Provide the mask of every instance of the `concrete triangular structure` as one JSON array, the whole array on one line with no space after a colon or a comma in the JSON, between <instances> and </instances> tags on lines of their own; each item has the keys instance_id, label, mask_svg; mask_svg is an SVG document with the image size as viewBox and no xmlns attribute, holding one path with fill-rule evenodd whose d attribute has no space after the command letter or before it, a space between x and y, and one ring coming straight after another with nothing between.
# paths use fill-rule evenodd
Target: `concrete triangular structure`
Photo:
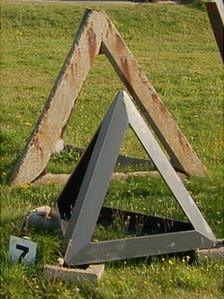
<instances>
[{"instance_id":1,"label":"concrete triangular structure","mask_svg":"<svg viewBox=\"0 0 224 299\"><path fill-rule=\"evenodd\" d=\"M187 140L162 102L157 93L146 77L133 55L130 51L117 30L104 11L87 10L84 16L74 42L70 50L53 88L45 105L41 115L20 158L13 169L10 180L12 185L19 185L32 182L43 173L58 141L61 138L75 103L92 65L95 59L98 54L105 54L136 103L171 158L172 163L176 165L178 169L190 175L204 175L203 165L194 152Z\"/></svg>"},{"instance_id":2,"label":"concrete triangular structure","mask_svg":"<svg viewBox=\"0 0 224 299\"><path fill-rule=\"evenodd\" d=\"M64 259L65 264L70 266L94 263L100 263L105 261L166 254L193 250L200 248L212 247L216 240L215 236L197 207L194 201L175 171L141 115L130 99L126 92L119 92L80 161L57 200L56 208L65 238L67 247ZM110 180L123 139L126 130L129 124L153 162L183 211L190 222L179 221L112 209L113 208L102 208ZM137 222L138 216L141 220L143 236L115 240L103 241L95 243L91 241L94 230L97 222L108 222L120 212L129 222L130 229L133 233L138 225Z\"/></svg>"}]
</instances>

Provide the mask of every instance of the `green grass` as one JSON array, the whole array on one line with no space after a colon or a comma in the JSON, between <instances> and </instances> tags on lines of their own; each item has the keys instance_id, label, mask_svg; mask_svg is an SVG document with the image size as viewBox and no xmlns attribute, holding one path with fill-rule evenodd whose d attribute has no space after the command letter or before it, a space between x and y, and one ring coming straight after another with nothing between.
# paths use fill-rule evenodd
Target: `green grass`
<instances>
[{"instance_id":1,"label":"green grass","mask_svg":"<svg viewBox=\"0 0 224 299\"><path fill-rule=\"evenodd\" d=\"M100 283L95 287L89 284L84 284L77 286L60 282L50 283L44 280L42 276L44 263L55 263L60 253L61 240L53 234L49 235L44 232L28 232L29 237L38 244L37 263L31 267L19 264L14 265L7 259L9 238L10 234L19 235L23 217L29 210L41 205L52 205L61 189L59 186L23 186L15 189L8 186L6 178L18 156L21 152L42 108L72 42L82 16L85 6L81 5L16 4L12 5L4 3L1 10L1 141L1 269L1 294L3 298L136 298L206 298L221 298L223 291L223 264L209 261L198 265L188 265L185 260L165 259L148 260L144 259L107 263L104 275ZM155 5L130 6L124 5L117 7L112 5L100 6L106 10L156 89L208 170L208 176L203 178L192 178L186 184L202 212L218 237L223 238L223 122L223 79L222 64L205 10L196 6L172 5ZM65 142L81 146L87 145L117 90L124 88L104 56L99 56L96 61L88 77L66 131ZM105 204L130 210L180 218L184 217L164 184L159 178L140 178L122 182L113 182L109 189ZM53 156L47 168L53 172L71 172L78 158L73 152ZM128 131L121 153L136 156L145 155L132 133ZM94 238L106 238L123 236L124 231L117 232L111 228L107 231L98 229Z\"/></svg>"}]
</instances>

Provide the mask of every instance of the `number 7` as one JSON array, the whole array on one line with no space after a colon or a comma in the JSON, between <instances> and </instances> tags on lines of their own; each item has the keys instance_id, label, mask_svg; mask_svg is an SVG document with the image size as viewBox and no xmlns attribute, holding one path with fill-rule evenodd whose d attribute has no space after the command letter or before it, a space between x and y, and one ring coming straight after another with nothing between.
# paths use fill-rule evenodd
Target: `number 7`
<instances>
[{"instance_id":1,"label":"number 7","mask_svg":"<svg viewBox=\"0 0 224 299\"><path fill-rule=\"evenodd\" d=\"M19 250L23 251L20 256L18 260L19 261L21 261L23 258L24 260L24 258L29 251L29 248L22 245L16 244L16 248Z\"/></svg>"}]
</instances>

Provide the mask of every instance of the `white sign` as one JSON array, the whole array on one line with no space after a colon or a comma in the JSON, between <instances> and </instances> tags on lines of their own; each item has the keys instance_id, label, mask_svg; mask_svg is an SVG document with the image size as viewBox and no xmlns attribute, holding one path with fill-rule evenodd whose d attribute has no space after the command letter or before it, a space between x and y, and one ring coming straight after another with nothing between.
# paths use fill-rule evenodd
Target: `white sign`
<instances>
[{"instance_id":1,"label":"white sign","mask_svg":"<svg viewBox=\"0 0 224 299\"><path fill-rule=\"evenodd\" d=\"M36 251L37 245L35 242L30 241L30 240L14 236L10 236L9 252L9 256L12 261L16 262L20 262L20 261L25 263L30 264L34 263L36 255Z\"/></svg>"}]
</instances>

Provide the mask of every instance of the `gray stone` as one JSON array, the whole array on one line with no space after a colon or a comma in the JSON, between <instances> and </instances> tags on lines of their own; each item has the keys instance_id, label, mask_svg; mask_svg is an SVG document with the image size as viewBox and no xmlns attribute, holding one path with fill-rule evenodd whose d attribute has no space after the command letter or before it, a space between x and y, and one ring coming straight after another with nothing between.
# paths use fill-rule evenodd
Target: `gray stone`
<instances>
[{"instance_id":1,"label":"gray stone","mask_svg":"<svg viewBox=\"0 0 224 299\"><path fill-rule=\"evenodd\" d=\"M47 206L41 206L32 211L28 213L25 217L24 229L42 230L49 231L56 231L60 232L61 228L59 220L57 215L51 207Z\"/></svg>"},{"instance_id":2,"label":"gray stone","mask_svg":"<svg viewBox=\"0 0 224 299\"><path fill-rule=\"evenodd\" d=\"M104 271L104 264L99 264L95 265L88 265L86 269L76 268L70 268L64 267L60 265L55 266L53 265L45 265L44 270L44 278L50 281L62 280L68 282L74 282L78 283L84 281L88 281L94 283L95 283L102 278L101 277Z\"/></svg>"},{"instance_id":3,"label":"gray stone","mask_svg":"<svg viewBox=\"0 0 224 299\"><path fill-rule=\"evenodd\" d=\"M209 260L222 261L224 260L224 247L219 247L221 248L215 248L200 250L197 251L198 255L199 261L205 261Z\"/></svg>"}]
</instances>

